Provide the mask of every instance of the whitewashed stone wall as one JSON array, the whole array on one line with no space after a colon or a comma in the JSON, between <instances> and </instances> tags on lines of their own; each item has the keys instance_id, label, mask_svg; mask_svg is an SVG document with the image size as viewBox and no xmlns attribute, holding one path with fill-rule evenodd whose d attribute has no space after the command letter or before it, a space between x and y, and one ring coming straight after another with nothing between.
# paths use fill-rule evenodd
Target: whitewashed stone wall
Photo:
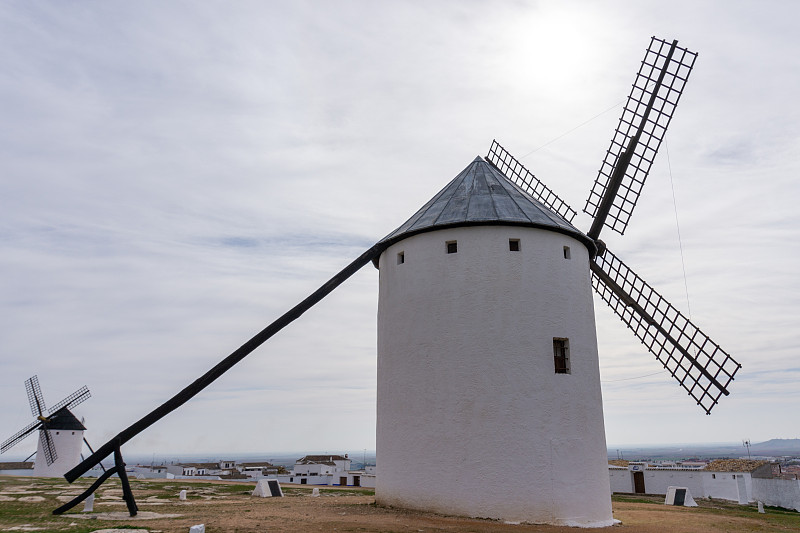
<instances>
[{"instance_id":1,"label":"whitewashed stone wall","mask_svg":"<svg viewBox=\"0 0 800 533\"><path fill-rule=\"evenodd\" d=\"M717 498L735 501L742 499L744 501L753 501L750 496L751 478L750 473L722 472L703 472L703 484L704 488L703 497ZM745 478L745 489L748 493L740 495L739 483L736 479L741 476Z\"/></svg>"},{"instance_id":2,"label":"whitewashed stone wall","mask_svg":"<svg viewBox=\"0 0 800 533\"><path fill-rule=\"evenodd\" d=\"M644 470L646 492L653 494L666 494L669 486L688 487L691 493L695 497L702 497L704 493L703 474L700 470L693 470L695 471L663 469L663 470Z\"/></svg>"},{"instance_id":3,"label":"whitewashed stone wall","mask_svg":"<svg viewBox=\"0 0 800 533\"><path fill-rule=\"evenodd\" d=\"M634 488L632 474L627 468L609 466L610 489L612 493L634 493Z\"/></svg>"},{"instance_id":4,"label":"whitewashed stone wall","mask_svg":"<svg viewBox=\"0 0 800 533\"><path fill-rule=\"evenodd\" d=\"M486 226L443 230L415 235L391 246L380 256L380 289L378 323L377 457L380 467L375 496L381 504L461 515L556 524L610 525L612 521L595 326L587 248L577 240L556 232L522 227ZM569 338L571 374L554 373L553 338ZM457 240L458 253L446 254L446 242ZM509 239L520 239L521 251L509 252ZM564 246L570 247L570 260L564 257ZM401 251L405 262L397 264Z\"/></svg>"},{"instance_id":5,"label":"whitewashed stone wall","mask_svg":"<svg viewBox=\"0 0 800 533\"><path fill-rule=\"evenodd\" d=\"M762 502L767 505L781 507L800 511L800 480L764 479L757 478L752 480L753 493L752 495L754 500Z\"/></svg>"}]
</instances>

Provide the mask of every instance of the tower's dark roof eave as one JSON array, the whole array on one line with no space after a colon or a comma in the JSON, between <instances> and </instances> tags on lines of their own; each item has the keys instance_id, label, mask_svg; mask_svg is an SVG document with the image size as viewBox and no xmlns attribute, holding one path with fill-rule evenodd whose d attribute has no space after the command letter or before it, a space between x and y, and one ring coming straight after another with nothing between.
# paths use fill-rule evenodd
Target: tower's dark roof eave
<instances>
[{"instance_id":1,"label":"tower's dark roof eave","mask_svg":"<svg viewBox=\"0 0 800 533\"><path fill-rule=\"evenodd\" d=\"M592 256L596 254L596 246L593 240L580 231L562 217L536 200L507 178L495 167L479 156L400 227L378 242L384 250L393 244L414 235L442 229L473 226L516 226L536 228L564 234L574 238L586 246Z\"/></svg>"}]
</instances>

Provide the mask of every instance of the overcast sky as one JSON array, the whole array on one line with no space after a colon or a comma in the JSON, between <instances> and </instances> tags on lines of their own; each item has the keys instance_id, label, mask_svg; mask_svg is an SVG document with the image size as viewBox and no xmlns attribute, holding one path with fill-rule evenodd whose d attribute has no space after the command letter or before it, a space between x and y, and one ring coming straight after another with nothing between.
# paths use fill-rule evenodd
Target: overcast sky
<instances>
[{"instance_id":1,"label":"overcast sky","mask_svg":"<svg viewBox=\"0 0 800 533\"><path fill-rule=\"evenodd\" d=\"M597 297L596 312L608 444L754 441L800 437L796 421L800 406L800 184L800 39L797 35L800 4L785 1L647 2L472 2L460 0L436 2L121 2L1 2L0 14L0 440L32 421L23 382L37 373L49 405L86 384L93 396L74 411L85 418L90 442L98 446L170 397L299 301L412 214L497 139L578 211L584 204L651 35L674 40L700 54L626 236L603 233L610 248L744 365L726 398L707 417ZM375 449L377 270L369 265L310 312L263 346L197 397L126 445L127 454ZM24 457L36 449L31 437L2 458ZM586 232L591 221L583 213L574 222ZM684 277L677 228L683 243Z\"/></svg>"}]
</instances>

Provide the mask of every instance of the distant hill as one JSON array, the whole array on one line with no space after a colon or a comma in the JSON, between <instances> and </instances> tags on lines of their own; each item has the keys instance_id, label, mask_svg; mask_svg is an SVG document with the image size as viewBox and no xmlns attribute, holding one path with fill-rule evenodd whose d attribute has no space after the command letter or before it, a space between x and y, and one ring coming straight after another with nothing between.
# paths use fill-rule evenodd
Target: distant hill
<instances>
[{"instance_id":1,"label":"distant hill","mask_svg":"<svg viewBox=\"0 0 800 533\"><path fill-rule=\"evenodd\" d=\"M772 439L767 441L759 443L753 443L751 446L751 454L755 453L759 455L800 455L800 439Z\"/></svg>"},{"instance_id":2,"label":"distant hill","mask_svg":"<svg viewBox=\"0 0 800 533\"><path fill-rule=\"evenodd\" d=\"M632 447L620 446L610 446L608 450L608 459L615 459L619 457L630 460L675 460L691 458L706 459L747 457L747 449L740 443L727 444L723 443L712 444L653 445ZM772 439L764 442L751 444L750 454L757 456L791 456L800 457L800 439Z\"/></svg>"}]
</instances>

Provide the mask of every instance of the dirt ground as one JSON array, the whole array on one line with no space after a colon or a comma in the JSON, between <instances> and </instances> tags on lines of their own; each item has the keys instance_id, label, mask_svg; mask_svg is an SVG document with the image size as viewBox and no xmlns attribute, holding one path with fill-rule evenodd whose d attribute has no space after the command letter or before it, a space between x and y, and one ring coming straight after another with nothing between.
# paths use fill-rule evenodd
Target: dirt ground
<instances>
[{"instance_id":1,"label":"dirt ground","mask_svg":"<svg viewBox=\"0 0 800 533\"><path fill-rule=\"evenodd\" d=\"M119 533L148 532L187 533L192 525L205 524L207 532L258 532L289 533L313 531L334 532L467 532L482 533L573 532L581 530L563 527L504 523L500 521L472 519L377 507L372 490L365 489L321 487L319 497L312 497L312 489L306 486L284 485L285 498L259 498L250 496L255 483L194 482L185 480L131 480L140 511L136 518L129 517L121 497L119 480L109 480L97 491L93 513L82 513L82 504L62 516L53 516L51 511L89 486L89 480L81 480L70 486L62 479L0 477L0 531L56 531L84 533L122 528ZM613 503L614 517L622 523L606 530L621 533L644 533L800 531L800 513L769 508L765 514L759 514L754 506L741 506L726 502L698 500L699 508L666 507L661 497L615 496ZM187 501L180 501L177 496L182 489L187 490Z\"/></svg>"}]
</instances>

